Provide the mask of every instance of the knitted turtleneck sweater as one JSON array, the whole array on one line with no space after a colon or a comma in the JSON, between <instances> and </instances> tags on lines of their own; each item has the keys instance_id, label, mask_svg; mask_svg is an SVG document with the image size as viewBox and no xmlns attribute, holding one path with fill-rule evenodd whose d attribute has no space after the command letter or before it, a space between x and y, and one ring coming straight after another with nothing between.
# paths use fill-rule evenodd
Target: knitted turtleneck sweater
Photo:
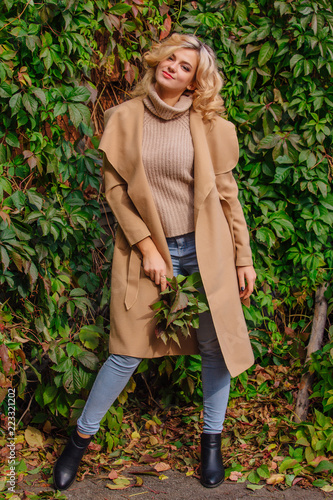
<instances>
[{"instance_id":1,"label":"knitted turtleneck sweater","mask_svg":"<svg viewBox=\"0 0 333 500\"><path fill-rule=\"evenodd\" d=\"M145 106L143 130L142 158L146 174L166 237L176 236L194 231L194 152L189 123L189 109L192 103L191 97L182 96L173 108L167 104L158 96L153 85L148 96L143 99Z\"/></svg>"}]
</instances>

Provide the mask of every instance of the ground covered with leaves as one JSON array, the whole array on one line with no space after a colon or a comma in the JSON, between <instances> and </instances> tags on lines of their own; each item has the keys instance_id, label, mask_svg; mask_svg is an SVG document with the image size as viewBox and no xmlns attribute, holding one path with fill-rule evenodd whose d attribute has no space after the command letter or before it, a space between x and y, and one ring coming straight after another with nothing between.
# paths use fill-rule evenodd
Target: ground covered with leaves
<instances>
[{"instance_id":1,"label":"ground covered with leaves","mask_svg":"<svg viewBox=\"0 0 333 500\"><path fill-rule=\"evenodd\" d=\"M299 375L283 367L269 367L264 369L257 364L246 384L265 384L272 388L264 394L256 393L256 398L250 398L248 389L245 396L233 396L241 387L233 388L226 419L222 444L227 481L247 482L247 488L254 490L263 488L267 485L272 485L279 489L284 489L297 484L303 488L317 487L327 493L333 492L333 453L327 449L332 438L332 420L316 410L308 422L296 425L292 420L294 405L286 402L279 395L279 391L288 389L291 393L297 393ZM162 479L167 478L167 470L172 469L199 477L200 455L200 435L202 428L202 406L192 406L163 408L159 405L153 405L151 398L145 396L142 390L127 401L123 414L117 407L110 410L120 421L121 431L118 436L119 440L111 452L101 445L99 434L90 445L81 465L78 476L79 481L91 475L107 480L106 487L110 489L125 489L144 486L145 474L154 475ZM16 471L17 490L15 494L8 492L4 480L0 484L0 490L6 499L66 498L65 493L56 493L50 490L53 465L66 441L66 436L55 431L48 420L40 429L30 426L16 432L16 457L18 464ZM0 439L1 448L2 478L5 478L9 453L5 437ZM6 433L8 419L3 416L0 424ZM43 492L43 498L35 494L36 486ZM124 475L130 467L132 473L130 479ZM312 433L316 440L311 439ZM135 467L139 468L136 475Z\"/></svg>"}]
</instances>

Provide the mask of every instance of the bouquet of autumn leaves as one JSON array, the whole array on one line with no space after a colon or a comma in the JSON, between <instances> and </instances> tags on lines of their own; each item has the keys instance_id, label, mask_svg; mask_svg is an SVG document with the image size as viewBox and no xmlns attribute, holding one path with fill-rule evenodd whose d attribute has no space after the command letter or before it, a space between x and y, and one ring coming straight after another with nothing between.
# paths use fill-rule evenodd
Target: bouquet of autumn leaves
<instances>
[{"instance_id":1,"label":"bouquet of autumn leaves","mask_svg":"<svg viewBox=\"0 0 333 500\"><path fill-rule=\"evenodd\" d=\"M200 293L198 289L203 287L200 273L196 272L188 276L179 275L171 279L167 278L167 289L159 294L163 298L150 306L155 313L154 317L157 320L155 328L156 337L161 338L165 345L169 339L173 340L180 346L179 338L178 334L182 334L186 339L191 333L191 328L197 329L199 326L199 314L209 310L207 299L204 293Z\"/></svg>"}]
</instances>

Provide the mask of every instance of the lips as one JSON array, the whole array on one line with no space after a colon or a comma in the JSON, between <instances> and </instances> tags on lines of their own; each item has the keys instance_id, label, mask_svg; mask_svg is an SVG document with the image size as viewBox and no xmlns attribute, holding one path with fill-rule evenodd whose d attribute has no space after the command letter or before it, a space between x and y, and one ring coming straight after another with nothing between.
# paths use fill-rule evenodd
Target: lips
<instances>
[{"instance_id":1,"label":"lips","mask_svg":"<svg viewBox=\"0 0 333 500\"><path fill-rule=\"evenodd\" d=\"M166 71L162 71L163 74L166 78L171 79L175 79L171 76L173 75L171 75L167 72Z\"/></svg>"}]
</instances>

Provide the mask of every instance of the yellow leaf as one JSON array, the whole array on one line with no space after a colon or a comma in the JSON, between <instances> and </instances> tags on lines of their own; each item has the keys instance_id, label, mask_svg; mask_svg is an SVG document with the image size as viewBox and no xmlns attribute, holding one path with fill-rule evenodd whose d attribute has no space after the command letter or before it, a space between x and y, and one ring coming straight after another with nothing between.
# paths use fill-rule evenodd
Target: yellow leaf
<instances>
[{"instance_id":1,"label":"yellow leaf","mask_svg":"<svg viewBox=\"0 0 333 500\"><path fill-rule=\"evenodd\" d=\"M143 484L143 479L141 477L137 476L135 476L136 483L133 485L136 487L141 487Z\"/></svg>"},{"instance_id":2,"label":"yellow leaf","mask_svg":"<svg viewBox=\"0 0 333 500\"><path fill-rule=\"evenodd\" d=\"M156 429L157 423L153 420L149 419L151 420L149 420L145 423L145 427L146 429L150 429L151 426L154 429Z\"/></svg>"},{"instance_id":3,"label":"yellow leaf","mask_svg":"<svg viewBox=\"0 0 333 500\"><path fill-rule=\"evenodd\" d=\"M194 474L194 473L193 469L192 471L188 471L186 472L186 476L190 476Z\"/></svg>"},{"instance_id":4,"label":"yellow leaf","mask_svg":"<svg viewBox=\"0 0 333 500\"><path fill-rule=\"evenodd\" d=\"M158 439L154 436L150 436L149 439L151 445L153 446L159 443Z\"/></svg>"},{"instance_id":5,"label":"yellow leaf","mask_svg":"<svg viewBox=\"0 0 333 500\"><path fill-rule=\"evenodd\" d=\"M30 447L43 447L43 436L40 430L30 426L29 425L25 431L25 439L27 443L28 443Z\"/></svg>"},{"instance_id":6,"label":"yellow leaf","mask_svg":"<svg viewBox=\"0 0 333 500\"><path fill-rule=\"evenodd\" d=\"M273 485L278 484L284 482L285 478L286 477L282 474L274 474L271 476L266 481L267 484L271 484Z\"/></svg>"},{"instance_id":7,"label":"yellow leaf","mask_svg":"<svg viewBox=\"0 0 333 500\"><path fill-rule=\"evenodd\" d=\"M119 459L115 460L112 464L112 466L115 466L122 465L124 461L123 459Z\"/></svg>"},{"instance_id":8,"label":"yellow leaf","mask_svg":"<svg viewBox=\"0 0 333 500\"><path fill-rule=\"evenodd\" d=\"M135 431L131 434L131 439L140 439L140 435L139 432Z\"/></svg>"},{"instance_id":9,"label":"yellow leaf","mask_svg":"<svg viewBox=\"0 0 333 500\"><path fill-rule=\"evenodd\" d=\"M126 486L130 484L132 482L129 479L123 476L119 476L113 480L114 483L118 485L122 485Z\"/></svg>"},{"instance_id":10,"label":"yellow leaf","mask_svg":"<svg viewBox=\"0 0 333 500\"><path fill-rule=\"evenodd\" d=\"M333 492L333 486L328 484L326 485L321 488L320 489L325 492Z\"/></svg>"},{"instance_id":11,"label":"yellow leaf","mask_svg":"<svg viewBox=\"0 0 333 500\"><path fill-rule=\"evenodd\" d=\"M168 479L168 476L162 474L162 475L159 476L159 479L162 480Z\"/></svg>"},{"instance_id":12,"label":"yellow leaf","mask_svg":"<svg viewBox=\"0 0 333 500\"><path fill-rule=\"evenodd\" d=\"M108 483L107 482L106 487L112 490L120 490L128 488L129 487L124 485L120 485Z\"/></svg>"}]
</instances>

